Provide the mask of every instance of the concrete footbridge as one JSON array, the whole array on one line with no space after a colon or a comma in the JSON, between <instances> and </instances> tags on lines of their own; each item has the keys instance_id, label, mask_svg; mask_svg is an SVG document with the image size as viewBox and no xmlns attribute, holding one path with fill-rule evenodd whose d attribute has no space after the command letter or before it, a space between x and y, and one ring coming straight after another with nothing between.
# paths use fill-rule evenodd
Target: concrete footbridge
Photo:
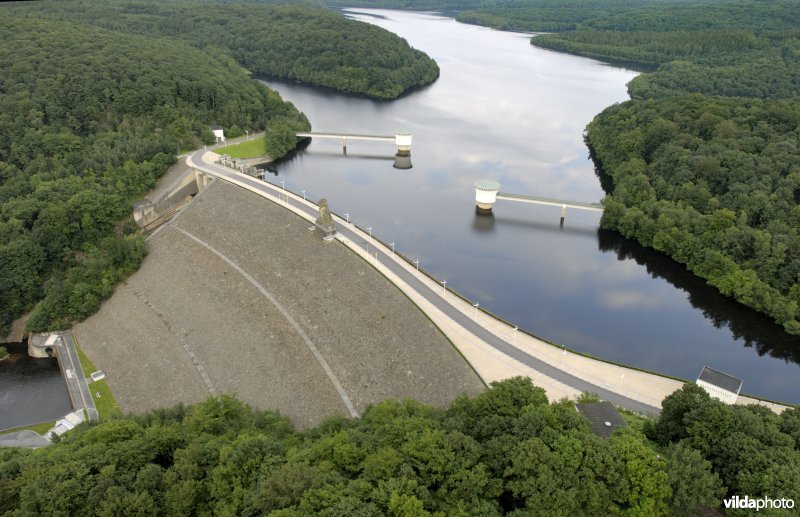
<instances>
[{"instance_id":1,"label":"concrete footbridge","mask_svg":"<svg viewBox=\"0 0 800 517\"><path fill-rule=\"evenodd\" d=\"M413 134L406 132L398 132L391 136L385 135L352 134L348 133L325 132L296 132L296 137L301 138L309 138L330 139L337 140L341 142L343 154L347 154L347 146L348 140L353 141L368 141L391 142L396 145L395 168L402 169L409 169L412 167L410 159L412 140Z\"/></svg>"},{"instance_id":2,"label":"concrete footbridge","mask_svg":"<svg viewBox=\"0 0 800 517\"><path fill-rule=\"evenodd\" d=\"M561 217L562 223L565 218L567 208L603 212L605 207L599 203L592 203L557 199L525 195L500 192L500 184L492 180L479 180L474 183L475 191L476 206L479 211L487 214L491 213L494 203L499 200L513 201L534 204L561 207Z\"/></svg>"}]
</instances>

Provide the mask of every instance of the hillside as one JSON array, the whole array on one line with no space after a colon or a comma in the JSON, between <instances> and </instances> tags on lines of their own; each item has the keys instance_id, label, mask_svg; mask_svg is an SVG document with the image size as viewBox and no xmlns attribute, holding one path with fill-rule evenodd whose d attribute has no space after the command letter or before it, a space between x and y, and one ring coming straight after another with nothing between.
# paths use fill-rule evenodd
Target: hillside
<instances>
[{"instance_id":1,"label":"hillside","mask_svg":"<svg viewBox=\"0 0 800 517\"><path fill-rule=\"evenodd\" d=\"M254 74L294 80L309 84L382 99L393 99L413 88L431 83L438 77L439 70L435 62L423 53L410 47L407 42L390 32L366 23L349 19L312 2L303 3L230 1L224 2L182 2L172 1L143 3L103 0L97 1L41 2L19 7L20 12L57 20L66 19L77 23L94 25L118 32L168 38L182 41L220 56L229 57Z\"/></svg>"}]
</instances>

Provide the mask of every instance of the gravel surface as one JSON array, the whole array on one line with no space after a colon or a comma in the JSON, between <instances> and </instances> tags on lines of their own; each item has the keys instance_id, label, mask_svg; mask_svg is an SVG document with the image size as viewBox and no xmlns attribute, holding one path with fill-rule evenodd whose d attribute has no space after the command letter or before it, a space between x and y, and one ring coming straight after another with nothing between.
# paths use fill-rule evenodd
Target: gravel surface
<instances>
[{"instance_id":1,"label":"gravel surface","mask_svg":"<svg viewBox=\"0 0 800 517\"><path fill-rule=\"evenodd\" d=\"M107 371L109 383L124 411L135 411L197 401L212 393L231 393L258 408L276 409L302 427L313 425L330 414L347 414L346 408L327 375L300 335L274 305L242 275L215 254L173 227L166 227L149 241L150 252L141 269L104 304L100 312L74 329L81 345L100 369ZM460 393L476 394L484 388L476 374L426 316L384 277L338 242L325 243L307 228L310 224L277 205L236 187L217 180L180 215L175 225L213 247L249 274L283 306L316 346L358 411L387 398L409 397L443 407Z\"/></svg>"}]
</instances>

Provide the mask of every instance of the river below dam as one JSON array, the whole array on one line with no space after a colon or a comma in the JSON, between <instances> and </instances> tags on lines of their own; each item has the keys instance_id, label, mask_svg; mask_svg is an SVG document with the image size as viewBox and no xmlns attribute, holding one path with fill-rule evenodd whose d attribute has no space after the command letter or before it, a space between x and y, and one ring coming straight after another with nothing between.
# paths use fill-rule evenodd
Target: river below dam
<instances>
[{"instance_id":1,"label":"river below dam","mask_svg":"<svg viewBox=\"0 0 800 517\"><path fill-rule=\"evenodd\" d=\"M499 181L504 192L597 203L604 195L582 137L586 124L605 107L628 99L625 86L637 73L592 60L535 48L526 35L466 25L435 14L361 9L349 11L349 16L386 28L434 58L442 70L437 82L388 103L270 79L262 80L307 114L315 131L389 135L397 131L413 132L412 169L400 170L393 167L395 149L392 143L349 141L344 155L339 141L316 139L305 149L272 166L271 180L315 200L326 196L332 208L389 243L474 303L545 339L600 358L694 381L704 364L744 379L743 392L785 402L800 403L800 341L757 313L723 297L664 256L598 228L598 213L569 210L562 227L559 208L498 201L490 218L475 214L473 182L481 178Z\"/></svg>"},{"instance_id":2,"label":"river below dam","mask_svg":"<svg viewBox=\"0 0 800 517\"><path fill-rule=\"evenodd\" d=\"M66 386L56 358L35 359L27 354L27 343L3 343L2 345L10 354L7 359L0 361L0 430L2 430L57 420L72 410Z\"/></svg>"}]
</instances>

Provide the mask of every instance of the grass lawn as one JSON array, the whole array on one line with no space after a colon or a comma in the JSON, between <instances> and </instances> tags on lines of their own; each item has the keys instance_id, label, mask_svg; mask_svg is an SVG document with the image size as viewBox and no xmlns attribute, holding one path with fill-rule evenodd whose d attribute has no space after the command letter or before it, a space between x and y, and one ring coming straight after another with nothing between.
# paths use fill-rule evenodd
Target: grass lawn
<instances>
[{"instance_id":1,"label":"grass lawn","mask_svg":"<svg viewBox=\"0 0 800 517\"><path fill-rule=\"evenodd\" d=\"M234 158L251 158L264 156L266 152L265 147L265 142L264 137L260 137L232 145L215 149L214 152L221 155L223 154L227 154Z\"/></svg>"},{"instance_id":2,"label":"grass lawn","mask_svg":"<svg viewBox=\"0 0 800 517\"><path fill-rule=\"evenodd\" d=\"M38 424L16 428L10 429L0 432L0 434L5 434L20 431L27 430L31 430L41 435L43 435L52 428L54 427L56 421L51 421Z\"/></svg>"},{"instance_id":3,"label":"grass lawn","mask_svg":"<svg viewBox=\"0 0 800 517\"><path fill-rule=\"evenodd\" d=\"M88 386L101 420L104 420L115 415L121 415L121 411L115 400L111 391L105 380L101 380L94 382L90 382ZM75 339L76 347L81 365L87 377L97 369L91 361L77 345L77 341Z\"/></svg>"}]
</instances>

